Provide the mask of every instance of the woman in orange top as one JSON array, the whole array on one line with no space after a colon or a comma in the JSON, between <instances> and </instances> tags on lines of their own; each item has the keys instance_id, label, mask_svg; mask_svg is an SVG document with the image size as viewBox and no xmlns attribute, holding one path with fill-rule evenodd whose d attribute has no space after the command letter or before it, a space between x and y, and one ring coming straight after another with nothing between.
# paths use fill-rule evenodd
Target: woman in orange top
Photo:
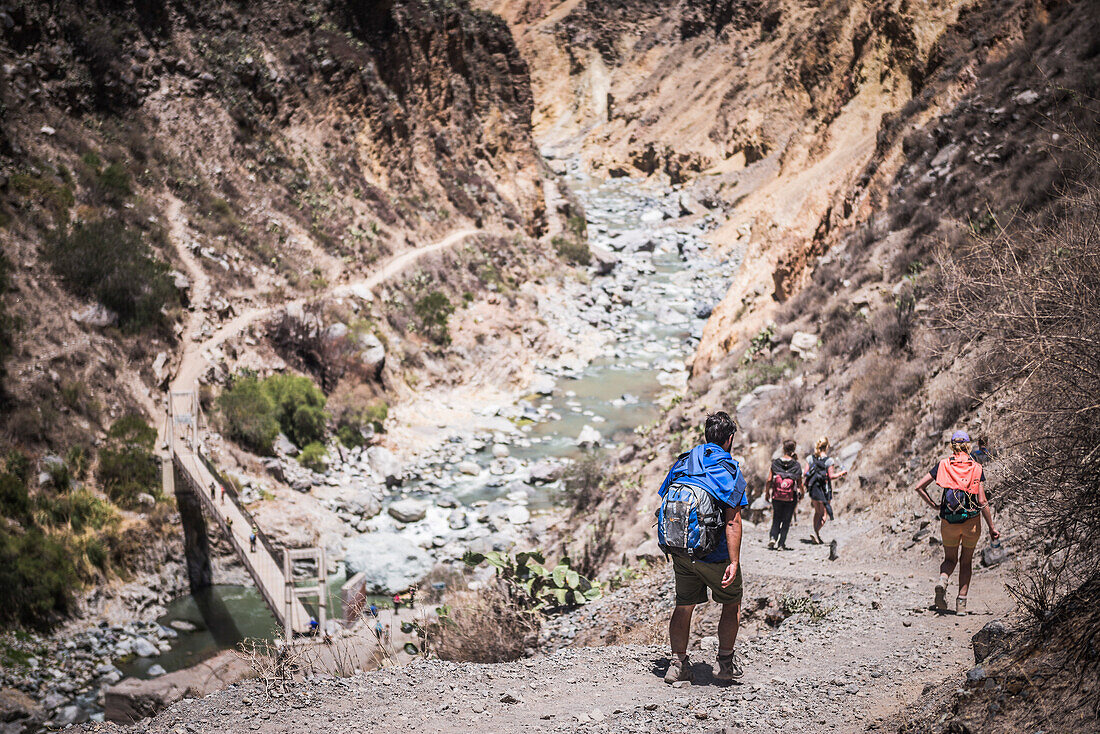
<instances>
[{"instance_id":1,"label":"woman in orange top","mask_svg":"<svg viewBox=\"0 0 1100 734\"><path fill-rule=\"evenodd\" d=\"M973 555L981 535L981 517L985 518L991 537L995 540L1001 535L995 528L984 490L984 472L982 466L970 457L970 439L966 431L956 431L952 436L951 443L953 455L948 459L941 461L915 485L914 489L928 505L939 512L945 558L940 567L940 577L935 589L935 605L938 610L948 610L946 595L950 575L959 563L959 590L956 602L956 615L965 615L968 589L971 580ZM933 501L926 488L932 481L942 488L944 494L939 504Z\"/></svg>"}]
</instances>

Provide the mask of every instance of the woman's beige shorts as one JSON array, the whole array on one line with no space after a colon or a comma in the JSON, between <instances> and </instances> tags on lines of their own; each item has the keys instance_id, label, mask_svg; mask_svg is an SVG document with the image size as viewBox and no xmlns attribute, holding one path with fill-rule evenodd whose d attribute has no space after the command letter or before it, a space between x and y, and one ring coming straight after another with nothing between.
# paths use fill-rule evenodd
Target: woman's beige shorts
<instances>
[{"instance_id":1,"label":"woman's beige shorts","mask_svg":"<svg viewBox=\"0 0 1100 734\"><path fill-rule=\"evenodd\" d=\"M964 548L973 549L977 546L981 535L981 516L976 516L963 523L955 524L949 523L945 520L941 520L941 537L945 548L955 548L961 544Z\"/></svg>"}]
</instances>

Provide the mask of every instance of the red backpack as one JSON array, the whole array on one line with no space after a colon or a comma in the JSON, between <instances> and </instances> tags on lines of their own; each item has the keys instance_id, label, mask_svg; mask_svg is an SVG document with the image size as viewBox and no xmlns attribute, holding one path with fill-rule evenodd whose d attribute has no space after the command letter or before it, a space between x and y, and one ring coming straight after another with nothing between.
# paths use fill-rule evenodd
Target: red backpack
<instances>
[{"instance_id":1,"label":"red backpack","mask_svg":"<svg viewBox=\"0 0 1100 734\"><path fill-rule=\"evenodd\" d=\"M775 472L773 475L773 499L783 501L791 501L796 499L797 485L796 476L785 472Z\"/></svg>"}]
</instances>

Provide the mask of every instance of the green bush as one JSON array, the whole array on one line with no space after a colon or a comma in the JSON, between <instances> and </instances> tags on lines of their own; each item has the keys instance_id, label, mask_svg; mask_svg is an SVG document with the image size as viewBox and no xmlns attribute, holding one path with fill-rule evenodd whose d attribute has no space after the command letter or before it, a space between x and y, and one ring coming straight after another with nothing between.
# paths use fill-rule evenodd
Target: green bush
<instances>
[{"instance_id":1,"label":"green bush","mask_svg":"<svg viewBox=\"0 0 1100 734\"><path fill-rule=\"evenodd\" d=\"M274 401L264 390L258 380L252 377L246 377L235 380L230 388L226 390L218 397L217 402L225 422L227 435L250 450L263 455L271 454L274 441L279 432L279 424L276 417Z\"/></svg>"},{"instance_id":2,"label":"green bush","mask_svg":"<svg viewBox=\"0 0 1100 734\"><path fill-rule=\"evenodd\" d=\"M158 499L161 495L159 462L153 451L157 432L139 415L127 415L117 420L108 432L108 443L100 452L96 475L101 487L111 500L123 507L136 508L139 504L137 498L140 493L147 493Z\"/></svg>"},{"instance_id":3,"label":"green bush","mask_svg":"<svg viewBox=\"0 0 1100 734\"><path fill-rule=\"evenodd\" d=\"M297 459L301 465L315 472L319 473L324 471L326 467L327 452L324 446L320 443L315 442L309 444L302 449Z\"/></svg>"},{"instance_id":4,"label":"green bush","mask_svg":"<svg viewBox=\"0 0 1100 734\"><path fill-rule=\"evenodd\" d=\"M76 535L88 530L99 531L118 522L118 513L111 504L99 498L88 489L77 489L69 492L54 494L38 493L34 502L41 524L56 527L68 527Z\"/></svg>"},{"instance_id":5,"label":"green bush","mask_svg":"<svg viewBox=\"0 0 1100 734\"><path fill-rule=\"evenodd\" d=\"M292 375L274 375L265 379L261 384L263 389L272 399L276 409L276 418L283 431L296 446L303 448L309 444L324 440L325 429L329 416L324 411L326 397L317 385L309 377Z\"/></svg>"},{"instance_id":6,"label":"green bush","mask_svg":"<svg viewBox=\"0 0 1100 734\"><path fill-rule=\"evenodd\" d=\"M132 193L129 174L122 164L116 162L110 164L100 172L96 178L96 187L105 199L117 202L121 201Z\"/></svg>"},{"instance_id":7,"label":"green bush","mask_svg":"<svg viewBox=\"0 0 1100 734\"><path fill-rule=\"evenodd\" d=\"M559 236L552 238L551 243L559 256L568 262L577 265L586 266L590 264L591 260L591 252L587 243L584 239L578 238L570 238Z\"/></svg>"},{"instance_id":8,"label":"green bush","mask_svg":"<svg viewBox=\"0 0 1100 734\"><path fill-rule=\"evenodd\" d=\"M366 441L363 435L363 430L369 426L376 432L384 432L384 422L388 416L388 404L382 400L375 400L364 406L348 407L340 414L337 430L337 436L342 444L349 448L354 448L364 445Z\"/></svg>"},{"instance_id":9,"label":"green bush","mask_svg":"<svg viewBox=\"0 0 1100 734\"><path fill-rule=\"evenodd\" d=\"M29 523L30 518L31 504L25 480L11 473L0 474L0 513L4 518L8 518L23 524Z\"/></svg>"},{"instance_id":10,"label":"green bush","mask_svg":"<svg viewBox=\"0 0 1100 734\"><path fill-rule=\"evenodd\" d=\"M257 454L272 454L273 443L280 430L299 448L324 440L329 415L324 411L326 399L323 393L310 378L291 375L274 375L261 381L249 376L237 378L230 387L219 396L218 405L225 420L228 435Z\"/></svg>"},{"instance_id":11,"label":"green bush","mask_svg":"<svg viewBox=\"0 0 1100 734\"><path fill-rule=\"evenodd\" d=\"M4 589L5 603L0 605L0 622L7 624L14 623L43 631L47 630L61 617L68 614L74 608L72 591L80 584L68 549L62 542L35 529L21 531L2 524L0 528L0 588Z\"/></svg>"},{"instance_id":12,"label":"green bush","mask_svg":"<svg viewBox=\"0 0 1100 734\"><path fill-rule=\"evenodd\" d=\"M95 299L118 315L120 327L129 331L137 331L150 326L164 324L163 310L178 304L178 296L168 276L168 266L157 258L139 231L116 219L76 223L71 229L49 239L42 254L49 261L68 289L78 296Z\"/></svg>"},{"instance_id":13,"label":"green bush","mask_svg":"<svg viewBox=\"0 0 1100 734\"><path fill-rule=\"evenodd\" d=\"M35 199L54 215L55 221L62 222L68 219L68 210L75 204L75 198L71 188L64 184L59 184L50 178L22 173L12 174L9 184L10 189L23 197Z\"/></svg>"},{"instance_id":14,"label":"green bush","mask_svg":"<svg viewBox=\"0 0 1100 734\"><path fill-rule=\"evenodd\" d=\"M422 333L436 343L443 346L451 344L451 339L448 326L448 321L455 308L446 295L438 291L433 291L414 303L414 311L420 322L420 328Z\"/></svg>"}]
</instances>

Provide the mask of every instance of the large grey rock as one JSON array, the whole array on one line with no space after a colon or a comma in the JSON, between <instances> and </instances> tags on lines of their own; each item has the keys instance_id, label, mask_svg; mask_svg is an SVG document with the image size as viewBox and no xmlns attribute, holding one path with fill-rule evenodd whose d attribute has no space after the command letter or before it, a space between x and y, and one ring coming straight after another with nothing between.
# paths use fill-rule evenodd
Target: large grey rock
<instances>
[{"instance_id":1,"label":"large grey rock","mask_svg":"<svg viewBox=\"0 0 1100 734\"><path fill-rule=\"evenodd\" d=\"M355 491L352 497L345 502L348 509L354 514L367 519L372 518L379 514L382 509L382 505L380 493L368 487L360 485Z\"/></svg>"},{"instance_id":2,"label":"large grey rock","mask_svg":"<svg viewBox=\"0 0 1100 734\"><path fill-rule=\"evenodd\" d=\"M542 460L531 466L530 471L531 481L536 484L547 484L559 480L564 474L565 468L563 464L559 462L550 460Z\"/></svg>"},{"instance_id":3,"label":"large grey rock","mask_svg":"<svg viewBox=\"0 0 1100 734\"><path fill-rule=\"evenodd\" d=\"M274 449L277 454L285 456L296 456L299 452L297 447L284 433L279 433L276 438L273 444Z\"/></svg>"},{"instance_id":4,"label":"large grey rock","mask_svg":"<svg viewBox=\"0 0 1100 734\"><path fill-rule=\"evenodd\" d=\"M44 718L44 713L41 707L29 696L21 691L11 688L0 688L0 722L17 722L29 727L28 731L36 729L32 724L39 724ZM16 727L14 731L20 731Z\"/></svg>"},{"instance_id":5,"label":"large grey rock","mask_svg":"<svg viewBox=\"0 0 1100 734\"><path fill-rule=\"evenodd\" d=\"M534 377L531 382L529 388L530 392L542 396L549 396L553 394L555 387L555 379L549 375L543 374L539 374Z\"/></svg>"},{"instance_id":6,"label":"large grey rock","mask_svg":"<svg viewBox=\"0 0 1100 734\"><path fill-rule=\"evenodd\" d=\"M336 341L347 336L349 330L347 325L339 322L330 325L325 330L324 335L327 340L332 341Z\"/></svg>"},{"instance_id":7,"label":"large grey rock","mask_svg":"<svg viewBox=\"0 0 1100 734\"><path fill-rule=\"evenodd\" d=\"M402 464L390 450L380 446L373 446L367 449L367 460L372 470L382 477L388 486L394 486L401 483L402 475Z\"/></svg>"},{"instance_id":8,"label":"large grey rock","mask_svg":"<svg viewBox=\"0 0 1100 734\"><path fill-rule=\"evenodd\" d=\"M362 350L359 357L361 362L365 368L376 380L385 363L386 353L385 347L375 334L371 333L366 333L359 338L359 345Z\"/></svg>"},{"instance_id":9,"label":"large grey rock","mask_svg":"<svg viewBox=\"0 0 1100 734\"><path fill-rule=\"evenodd\" d=\"M100 304L93 304L77 311L73 311L70 315L73 321L86 325L101 328L117 323L118 315Z\"/></svg>"},{"instance_id":10,"label":"large grey rock","mask_svg":"<svg viewBox=\"0 0 1100 734\"><path fill-rule=\"evenodd\" d=\"M387 509L389 515L400 522L407 523L417 522L425 518L428 506L426 502L410 498L398 501L391 504Z\"/></svg>"},{"instance_id":11,"label":"large grey rock","mask_svg":"<svg viewBox=\"0 0 1100 734\"><path fill-rule=\"evenodd\" d=\"M457 464L456 468L460 473L471 476L476 476L480 474L481 470L478 464L472 461L464 461Z\"/></svg>"},{"instance_id":12,"label":"large grey rock","mask_svg":"<svg viewBox=\"0 0 1100 734\"><path fill-rule=\"evenodd\" d=\"M577 446L590 448L599 446L602 442L602 434L590 425L585 425L581 430L576 440Z\"/></svg>"},{"instance_id":13,"label":"large grey rock","mask_svg":"<svg viewBox=\"0 0 1100 734\"><path fill-rule=\"evenodd\" d=\"M864 446L861 442L856 441L841 447L836 454L836 459L839 464L845 467L850 467Z\"/></svg>"},{"instance_id":14,"label":"large grey rock","mask_svg":"<svg viewBox=\"0 0 1100 734\"><path fill-rule=\"evenodd\" d=\"M461 530L467 528L469 524L467 513L463 508L454 508L448 517L448 527L453 530Z\"/></svg>"},{"instance_id":15,"label":"large grey rock","mask_svg":"<svg viewBox=\"0 0 1100 734\"><path fill-rule=\"evenodd\" d=\"M980 664L991 655L1006 646L1007 630L1002 620L993 620L985 625L980 631L973 635L972 640L975 663Z\"/></svg>"},{"instance_id":16,"label":"large grey rock","mask_svg":"<svg viewBox=\"0 0 1100 734\"><path fill-rule=\"evenodd\" d=\"M800 331L796 331L791 337L790 346L791 351L803 358L808 360L816 358L816 351L818 344L818 337L814 334Z\"/></svg>"},{"instance_id":17,"label":"large grey rock","mask_svg":"<svg viewBox=\"0 0 1100 734\"><path fill-rule=\"evenodd\" d=\"M148 640L142 637L136 637L132 644L133 653L139 657L154 657L160 654L159 648Z\"/></svg>"},{"instance_id":18,"label":"large grey rock","mask_svg":"<svg viewBox=\"0 0 1100 734\"><path fill-rule=\"evenodd\" d=\"M432 569L434 562L430 555L401 535L389 532L367 533L350 541L345 556L345 563L349 577L362 572L366 590L370 593L397 593L405 590L422 579Z\"/></svg>"},{"instance_id":19,"label":"large grey rock","mask_svg":"<svg viewBox=\"0 0 1100 734\"><path fill-rule=\"evenodd\" d=\"M54 715L51 721L53 727L59 729L68 727L88 720L88 714L79 707L75 705L68 705L59 709Z\"/></svg>"},{"instance_id":20,"label":"large grey rock","mask_svg":"<svg viewBox=\"0 0 1100 734\"><path fill-rule=\"evenodd\" d=\"M532 518L528 509L520 504L509 509L505 514L508 521L514 525L521 525L529 523Z\"/></svg>"},{"instance_id":21,"label":"large grey rock","mask_svg":"<svg viewBox=\"0 0 1100 734\"><path fill-rule=\"evenodd\" d=\"M620 258L612 252L598 246L590 245L590 248L592 265L597 275L602 276L610 275L620 263Z\"/></svg>"}]
</instances>

